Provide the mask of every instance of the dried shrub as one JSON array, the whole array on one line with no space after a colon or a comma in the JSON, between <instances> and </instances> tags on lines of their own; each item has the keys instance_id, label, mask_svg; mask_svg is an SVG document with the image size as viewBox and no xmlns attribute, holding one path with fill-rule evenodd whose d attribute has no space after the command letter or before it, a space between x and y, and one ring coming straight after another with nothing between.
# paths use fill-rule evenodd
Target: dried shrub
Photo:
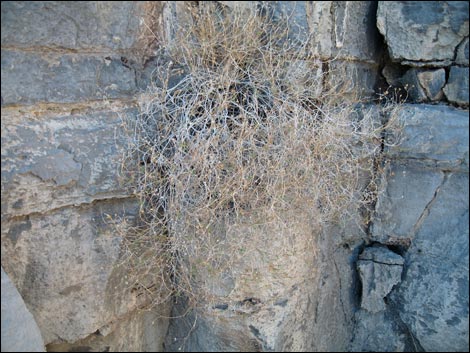
<instances>
[{"instance_id":1,"label":"dried shrub","mask_svg":"<svg viewBox=\"0 0 470 353\"><path fill-rule=\"evenodd\" d=\"M124 173L141 201L142 225L132 231L127 230L125 259L137 287L145 288L153 293L169 293L186 296L192 306L217 299L213 278L224 281L224 274L255 248L262 247L267 238L257 239L254 231L238 232L236 237L228 236L227 228L253 229L263 224L290 217L291 224L297 221L296 214L306 215L318 232L328 223L338 223L357 218L357 212L366 210L375 202L378 191L376 180L385 129L390 130L390 123L384 125L383 112L394 108L388 104L367 108L358 100L346 99L340 88L325 85L326 65L308 52L308 41L293 40L289 17L275 17L268 5L255 10L222 8L213 1L190 9L192 21L174 31L175 37L166 44L161 54L163 58L155 71L156 82L141 99L141 114L126 121L129 143ZM176 84L171 76L177 68L184 72ZM305 217L298 217L298 222L305 222ZM159 283L149 289L149 283Z\"/></svg>"}]
</instances>

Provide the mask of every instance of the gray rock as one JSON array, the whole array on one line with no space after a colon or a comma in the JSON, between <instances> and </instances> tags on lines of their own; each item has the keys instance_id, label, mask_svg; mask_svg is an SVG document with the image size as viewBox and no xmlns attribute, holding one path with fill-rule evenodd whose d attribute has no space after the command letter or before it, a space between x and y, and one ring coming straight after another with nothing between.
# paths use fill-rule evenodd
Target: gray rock
<instances>
[{"instance_id":1,"label":"gray rock","mask_svg":"<svg viewBox=\"0 0 470 353\"><path fill-rule=\"evenodd\" d=\"M384 299L390 292L394 285L398 284L401 280L401 276L404 261L402 257L384 247L369 247L361 254L357 265L362 284L362 293L361 308L373 313L377 313L386 309L386 305Z\"/></svg>"},{"instance_id":2,"label":"gray rock","mask_svg":"<svg viewBox=\"0 0 470 353\"><path fill-rule=\"evenodd\" d=\"M469 54L469 38L467 37L459 46L457 50L456 64L460 65L469 66L470 55Z\"/></svg>"},{"instance_id":3,"label":"gray rock","mask_svg":"<svg viewBox=\"0 0 470 353\"><path fill-rule=\"evenodd\" d=\"M342 61L338 60L339 61L332 61L329 66L329 74L327 78L327 86L335 88L337 92L342 92L345 98L350 97L354 99L358 97L370 97L374 95L375 91L375 87L378 77L378 69L376 65L366 63Z\"/></svg>"},{"instance_id":4,"label":"gray rock","mask_svg":"<svg viewBox=\"0 0 470 353\"><path fill-rule=\"evenodd\" d=\"M93 100L105 98L112 98L127 97L135 92L136 88L134 71L121 62L121 57L114 57L91 55L67 54L59 54L53 53L45 55L41 55L34 53L2 50L1 57L1 67L2 81L1 90L2 104L30 104L38 102L61 103L68 103L86 100Z\"/></svg>"},{"instance_id":5,"label":"gray rock","mask_svg":"<svg viewBox=\"0 0 470 353\"><path fill-rule=\"evenodd\" d=\"M262 251L262 261L257 250L254 254L247 253L233 270L237 273L245 273L243 277L235 276L236 285L232 292L218 297L216 301L202 305L197 310L197 319L191 315L171 322L166 341L166 349L173 351L327 351L345 351L352 336L355 298L352 294L353 278L355 271L352 251L336 244L342 236L341 230L331 228L315 240L316 255L312 257L310 251L305 251L306 239L310 226L306 223L301 225L291 221L300 216L296 214L283 215L284 226L275 221L262 226L248 227L238 225L231 230L239 238L249 233L251 244ZM263 275L254 280L246 279L247 274L243 269L250 263L255 264L255 273L259 271ZM177 316L187 310L184 304L178 303L172 315ZM292 252L287 252L282 244L287 238ZM283 237L275 236L281 228ZM331 237L332 233L338 237ZM271 240L267 241L268 234Z\"/></svg>"},{"instance_id":6,"label":"gray rock","mask_svg":"<svg viewBox=\"0 0 470 353\"><path fill-rule=\"evenodd\" d=\"M2 191L2 216L20 216L75 204L88 203L94 200L113 197L123 197L128 193L119 182L118 174L125 144L122 133L120 114L107 110L89 113L81 113L69 115L42 116L40 120L27 116L14 117L8 113L3 114L2 127ZM137 114L135 109L122 107L121 114Z\"/></svg>"},{"instance_id":7,"label":"gray rock","mask_svg":"<svg viewBox=\"0 0 470 353\"><path fill-rule=\"evenodd\" d=\"M405 73L398 81L405 89L407 91L408 97L411 101L416 102L422 102L427 100L427 96L425 91L423 87L420 83L418 76L419 72L417 69L412 68Z\"/></svg>"},{"instance_id":8,"label":"gray rock","mask_svg":"<svg viewBox=\"0 0 470 353\"><path fill-rule=\"evenodd\" d=\"M333 56L338 59L351 59L376 63L381 55L382 39L376 27L376 20L377 4L369 1L357 1L355 2L332 2L332 6L334 10L334 18L333 35L334 41ZM311 28L311 32L316 33L319 28Z\"/></svg>"},{"instance_id":9,"label":"gray rock","mask_svg":"<svg viewBox=\"0 0 470 353\"><path fill-rule=\"evenodd\" d=\"M430 71L432 70L421 71L417 73L417 77L420 85L424 90L428 99L432 101L436 101L440 100L443 96L442 88L444 87L446 78L445 71L444 69L439 69Z\"/></svg>"},{"instance_id":10,"label":"gray rock","mask_svg":"<svg viewBox=\"0 0 470 353\"><path fill-rule=\"evenodd\" d=\"M359 309L355 315L356 327L355 325L354 337L348 350L354 352L406 352L415 351L409 343L407 335L406 328L399 324L399 321L388 311L383 311L376 313L371 313L363 309Z\"/></svg>"},{"instance_id":11,"label":"gray rock","mask_svg":"<svg viewBox=\"0 0 470 353\"><path fill-rule=\"evenodd\" d=\"M436 171L423 170L409 164L395 164L391 165L384 177L384 191L379 195L371 228L371 236L373 240L386 244L407 246L409 241L413 238L415 230L415 226L425 210L428 203L432 200L437 189L441 184L444 178L444 173Z\"/></svg>"},{"instance_id":12,"label":"gray rock","mask_svg":"<svg viewBox=\"0 0 470 353\"><path fill-rule=\"evenodd\" d=\"M423 222L406 256L407 269L403 281L390 297L399 310L401 317L425 351L468 351L469 339L469 205L469 186L467 173L449 173L445 181L430 206L429 213Z\"/></svg>"},{"instance_id":13,"label":"gray rock","mask_svg":"<svg viewBox=\"0 0 470 353\"><path fill-rule=\"evenodd\" d=\"M469 67L464 68L452 66L450 70L449 80L444 88L444 92L448 100L453 103L464 106L468 106L469 102Z\"/></svg>"},{"instance_id":14,"label":"gray rock","mask_svg":"<svg viewBox=\"0 0 470 353\"><path fill-rule=\"evenodd\" d=\"M103 201L81 208L66 207L46 214L37 214L26 217L22 220L13 220L2 223L2 265L9 274L35 318L46 344L59 340L71 342L84 338L104 326L133 310L142 303L136 292L132 293L122 268L115 267L119 260L122 236L108 218L107 214L114 218L125 217L132 225L138 212L137 201L130 199L112 201Z\"/></svg>"},{"instance_id":15,"label":"gray rock","mask_svg":"<svg viewBox=\"0 0 470 353\"><path fill-rule=\"evenodd\" d=\"M453 170L468 171L469 165L469 125L468 112L444 105L419 105L405 104L397 109L394 114L400 127L401 143L395 145L396 137L387 137L387 144L393 143L394 145L386 147L386 153L389 158L402 159L411 159L418 163L434 168L442 168Z\"/></svg>"},{"instance_id":16,"label":"gray rock","mask_svg":"<svg viewBox=\"0 0 470 353\"><path fill-rule=\"evenodd\" d=\"M127 314L125 317L118 321L105 326L89 336L85 338L72 343L62 343L50 344L46 347L48 352L74 352L78 351L101 352L109 351L114 352L164 352L163 342L167 331L169 311L168 308L160 308L151 311L143 310L137 310Z\"/></svg>"},{"instance_id":17,"label":"gray rock","mask_svg":"<svg viewBox=\"0 0 470 353\"><path fill-rule=\"evenodd\" d=\"M433 101L439 101L443 96L442 88L444 87L446 78L445 77L445 69L430 70L411 68L405 74L398 78L399 72L388 67L384 68L383 73L389 84L403 86L407 92L408 98L412 101L416 102Z\"/></svg>"},{"instance_id":18,"label":"gray rock","mask_svg":"<svg viewBox=\"0 0 470 353\"><path fill-rule=\"evenodd\" d=\"M439 61L454 60L455 49L468 34L469 28L469 7L468 2L450 1L444 2L422 1L395 1L391 2L385 1L379 1L377 16L377 27L384 36L387 43L390 56L395 61L408 60L410 64L414 61Z\"/></svg>"},{"instance_id":19,"label":"gray rock","mask_svg":"<svg viewBox=\"0 0 470 353\"><path fill-rule=\"evenodd\" d=\"M280 1L275 4L273 11L275 16L286 15L290 17L291 25L290 38L302 42L308 40L312 53L322 58L326 59L334 57L338 59L352 59L364 61L371 63L378 59L380 54L381 40L375 24L376 3L366 1L358 1L354 3L340 2L302 2Z\"/></svg>"},{"instance_id":20,"label":"gray rock","mask_svg":"<svg viewBox=\"0 0 470 353\"><path fill-rule=\"evenodd\" d=\"M118 49L128 49L137 46L138 38L144 27L143 23L139 23L143 16L144 5L135 2L123 1L118 3L82 2L62 2L58 1L42 2L33 2L11 1L1 3L1 38L2 46L11 46L23 48L38 47L79 49L102 48L117 50Z\"/></svg>"},{"instance_id":21,"label":"gray rock","mask_svg":"<svg viewBox=\"0 0 470 353\"><path fill-rule=\"evenodd\" d=\"M387 82L390 86L396 86L401 85L400 78L406 73L406 69L402 66L395 64L391 64L393 65L387 65L383 68L382 73Z\"/></svg>"},{"instance_id":22,"label":"gray rock","mask_svg":"<svg viewBox=\"0 0 470 353\"><path fill-rule=\"evenodd\" d=\"M33 316L26 306L21 296L2 267L1 270L1 348L2 352L46 352L44 342L39 329Z\"/></svg>"}]
</instances>

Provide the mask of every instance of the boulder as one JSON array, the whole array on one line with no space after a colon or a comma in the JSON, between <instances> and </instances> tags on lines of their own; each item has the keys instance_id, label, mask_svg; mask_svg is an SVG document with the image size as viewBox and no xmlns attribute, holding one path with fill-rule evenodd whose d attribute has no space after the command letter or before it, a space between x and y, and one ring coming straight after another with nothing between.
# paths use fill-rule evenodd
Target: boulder
<instances>
[{"instance_id":1,"label":"boulder","mask_svg":"<svg viewBox=\"0 0 470 353\"><path fill-rule=\"evenodd\" d=\"M75 54L52 53L44 54L33 52L23 52L11 50L1 50L1 68L2 82L1 89L2 105L13 104L31 104L40 102L57 103L71 103L86 100L99 100L105 98L121 98L128 97L136 92L135 75L134 70L125 63L125 58L117 55Z\"/></svg>"},{"instance_id":2,"label":"boulder","mask_svg":"<svg viewBox=\"0 0 470 353\"><path fill-rule=\"evenodd\" d=\"M389 294L393 287L401 281L401 274L403 269L404 259L399 255L389 250L385 247L367 247L359 257L359 260L357 265L362 284L362 293L361 308L373 313L377 313L386 309L384 298Z\"/></svg>"},{"instance_id":3,"label":"boulder","mask_svg":"<svg viewBox=\"0 0 470 353\"><path fill-rule=\"evenodd\" d=\"M93 111L71 112L52 115L47 112L39 119L20 112L19 118L4 112L2 122L2 205L2 217L21 216L66 206L92 202L94 200L116 197L124 197L130 193L120 183L118 177L124 151L125 141L122 135L122 131L120 114L138 114L137 109L130 107L119 107L120 113L114 112L105 106Z\"/></svg>"},{"instance_id":4,"label":"boulder","mask_svg":"<svg viewBox=\"0 0 470 353\"><path fill-rule=\"evenodd\" d=\"M421 345L425 351L468 351L469 339L469 186L467 173L449 173L430 207L429 211L419 228L410 248L405 256L407 266L403 280L391 294L390 299L398 309L401 318Z\"/></svg>"},{"instance_id":5,"label":"boulder","mask_svg":"<svg viewBox=\"0 0 470 353\"><path fill-rule=\"evenodd\" d=\"M379 1L377 16L377 26L380 32L385 38L391 59L397 62L406 60L408 65L417 62L437 62L448 63L454 60L455 49L469 33L469 2L449 1L444 2L424 1Z\"/></svg>"},{"instance_id":6,"label":"boulder","mask_svg":"<svg viewBox=\"0 0 470 353\"><path fill-rule=\"evenodd\" d=\"M464 106L468 106L469 102L469 67L462 67L452 66L450 70L449 78L447 83L444 88L444 92L448 100L453 103Z\"/></svg>"}]
</instances>

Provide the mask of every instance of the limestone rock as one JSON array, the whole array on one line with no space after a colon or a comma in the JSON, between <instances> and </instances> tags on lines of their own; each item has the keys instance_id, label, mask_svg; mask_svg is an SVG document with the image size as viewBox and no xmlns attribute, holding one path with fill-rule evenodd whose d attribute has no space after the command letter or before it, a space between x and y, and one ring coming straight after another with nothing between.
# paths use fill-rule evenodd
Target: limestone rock
<instances>
[{"instance_id":1,"label":"limestone rock","mask_svg":"<svg viewBox=\"0 0 470 353\"><path fill-rule=\"evenodd\" d=\"M30 52L22 52L7 50L2 50L1 57L1 67L2 81L1 90L2 104L30 104L38 102L69 103L85 100L93 100L105 98L114 98L127 97L134 93L136 88L134 71L121 61L121 57L114 55L108 56L104 55L68 54L57 53L41 54Z\"/></svg>"},{"instance_id":2,"label":"limestone rock","mask_svg":"<svg viewBox=\"0 0 470 353\"><path fill-rule=\"evenodd\" d=\"M426 214L424 219L406 256L408 266L402 283L398 286L398 290L393 292L390 297L398 309L401 317L425 351L467 351L469 343L469 188L467 173L449 173Z\"/></svg>"},{"instance_id":3,"label":"limestone rock","mask_svg":"<svg viewBox=\"0 0 470 353\"><path fill-rule=\"evenodd\" d=\"M433 70L412 68L403 73L403 69L392 65L386 65L382 72L388 84L393 87L403 87L407 93L408 99L414 102L435 101L439 101L443 96L442 88L444 87L446 78L445 71L444 69Z\"/></svg>"},{"instance_id":4,"label":"limestone rock","mask_svg":"<svg viewBox=\"0 0 470 353\"><path fill-rule=\"evenodd\" d=\"M415 166L405 163L401 164L393 163L384 177L384 192L379 195L371 228L372 239L379 242L392 245L401 245L406 246L414 234L414 227L428 204L433 198L436 191L441 184L444 178L444 174L439 171L431 171L419 169Z\"/></svg>"},{"instance_id":5,"label":"limestone rock","mask_svg":"<svg viewBox=\"0 0 470 353\"><path fill-rule=\"evenodd\" d=\"M348 351L357 352L405 352L416 351L409 339L405 325L400 324L400 319L388 311L381 311L377 313L371 313L361 308L355 315L356 325L354 333L354 338Z\"/></svg>"},{"instance_id":6,"label":"limestone rock","mask_svg":"<svg viewBox=\"0 0 470 353\"><path fill-rule=\"evenodd\" d=\"M140 303L136 295L129 292L131 288L127 285L125 275L116 265L118 263L122 236L108 219L105 214L115 217L126 217L131 225L138 211L138 206L133 199L114 201L103 201L81 208L66 207L46 214L37 214L2 223L2 265L9 274L35 318L46 344L59 340L71 342L84 338L110 322L131 311Z\"/></svg>"},{"instance_id":7,"label":"limestone rock","mask_svg":"<svg viewBox=\"0 0 470 353\"><path fill-rule=\"evenodd\" d=\"M21 216L64 206L90 202L96 199L125 196L126 192L123 186L119 184L118 175L125 142L120 135L122 131L119 114L106 109L89 113L45 115L40 120L21 115L19 119L4 113L2 121L2 201L2 217L11 216ZM136 114L136 109L123 107L120 114Z\"/></svg>"},{"instance_id":8,"label":"limestone rock","mask_svg":"<svg viewBox=\"0 0 470 353\"><path fill-rule=\"evenodd\" d=\"M50 344L46 347L48 352L73 352L79 351L102 352L110 351L113 352L164 352L163 344L168 325L169 308L160 306L157 310L148 311L144 310L141 311L137 310L126 315L126 317L116 322L101 328L87 337L78 341L71 343L62 343Z\"/></svg>"},{"instance_id":9,"label":"limestone rock","mask_svg":"<svg viewBox=\"0 0 470 353\"><path fill-rule=\"evenodd\" d=\"M403 269L404 259L399 255L391 251L384 247L367 247L359 257L358 265L357 265L362 284L362 295L361 308L362 308L372 313L376 313L385 310L386 306L383 299L389 294L393 287L401 281L401 274Z\"/></svg>"},{"instance_id":10,"label":"limestone rock","mask_svg":"<svg viewBox=\"0 0 470 353\"><path fill-rule=\"evenodd\" d=\"M444 86L445 82L445 69L439 69L437 70L429 70L421 71L417 73L417 77L420 85L426 93L427 99L433 101L437 101L441 99L443 95L442 90Z\"/></svg>"},{"instance_id":11,"label":"limestone rock","mask_svg":"<svg viewBox=\"0 0 470 353\"><path fill-rule=\"evenodd\" d=\"M467 37L459 46L457 50L456 64L460 65L469 66L470 55L469 54L469 38Z\"/></svg>"},{"instance_id":12,"label":"limestone rock","mask_svg":"<svg viewBox=\"0 0 470 353\"><path fill-rule=\"evenodd\" d=\"M395 61L408 60L408 65L416 61L449 61L454 60L455 49L469 33L469 7L468 2L449 1L445 2L421 1L379 1L377 16L377 27L385 38L391 58Z\"/></svg>"},{"instance_id":13,"label":"limestone rock","mask_svg":"<svg viewBox=\"0 0 470 353\"><path fill-rule=\"evenodd\" d=\"M468 106L469 102L469 67L464 68L455 66L452 66L450 70L449 80L444 88L444 92L448 100L453 103L464 106Z\"/></svg>"},{"instance_id":14,"label":"limestone rock","mask_svg":"<svg viewBox=\"0 0 470 353\"><path fill-rule=\"evenodd\" d=\"M269 234L271 241L266 241L257 248L262 250L264 261L256 260L255 272L260 274L255 281L235 277L235 286L231 293L218 296L219 301L209 306L199 307L193 315L172 321L166 341L166 349L173 351L315 351L346 350L352 335L353 325L353 297L351 293L355 271L353 263L355 257L350 249L337 245L337 238L329 236L336 233L341 239L341 232L332 228L318 239L316 245L323 250L315 252L318 257L312 259L310 251L305 252L305 237L308 226L303 227L294 226L290 223L298 214L284 218L289 225L285 228L276 222L252 229L243 227L237 230L235 234L250 232L250 242ZM179 299L172 315L177 315L185 312L186 306ZM238 272L249 263L255 261L245 256L242 263L232 269ZM281 245L283 239L289 241L292 254L297 253L294 258ZM284 229L280 238L276 236L280 229ZM314 264L304 267L313 260ZM266 266L267 261L272 265Z\"/></svg>"},{"instance_id":15,"label":"limestone rock","mask_svg":"<svg viewBox=\"0 0 470 353\"><path fill-rule=\"evenodd\" d=\"M287 15L292 20L290 37L294 40L309 41L312 53L324 59L332 58L343 59L353 59L371 63L378 59L380 52L380 36L375 25L376 4L368 1L344 2L325 1L321 2L287 1L278 1L273 8L274 16Z\"/></svg>"},{"instance_id":16,"label":"limestone rock","mask_svg":"<svg viewBox=\"0 0 470 353\"><path fill-rule=\"evenodd\" d=\"M144 25L140 21L143 16L143 5L135 2L125 1L117 3L83 2L64 3L59 1L43 2L33 2L11 1L1 3L1 46L62 48L73 49L81 49L98 48L118 50L135 48Z\"/></svg>"},{"instance_id":17,"label":"limestone rock","mask_svg":"<svg viewBox=\"0 0 470 353\"><path fill-rule=\"evenodd\" d=\"M21 296L5 272L2 266L1 271L1 348L2 352L45 352L44 342L39 329L33 316L26 306Z\"/></svg>"},{"instance_id":18,"label":"limestone rock","mask_svg":"<svg viewBox=\"0 0 470 353\"><path fill-rule=\"evenodd\" d=\"M376 65L358 62L338 61L340 60L331 62L329 69L329 74L327 78L327 84L331 87L335 87L337 92L342 92L345 98L350 97L354 99L356 97L370 97L374 95L375 91L375 87L378 77L377 69Z\"/></svg>"},{"instance_id":19,"label":"limestone rock","mask_svg":"<svg viewBox=\"0 0 470 353\"><path fill-rule=\"evenodd\" d=\"M400 126L401 144L388 146L385 151L389 158L404 159L409 159L427 166L435 168L444 168L452 170L468 171L469 165L469 125L468 112L444 105L429 105L423 104L419 105L405 104L394 113ZM387 138L386 144L395 144L396 137Z\"/></svg>"}]
</instances>

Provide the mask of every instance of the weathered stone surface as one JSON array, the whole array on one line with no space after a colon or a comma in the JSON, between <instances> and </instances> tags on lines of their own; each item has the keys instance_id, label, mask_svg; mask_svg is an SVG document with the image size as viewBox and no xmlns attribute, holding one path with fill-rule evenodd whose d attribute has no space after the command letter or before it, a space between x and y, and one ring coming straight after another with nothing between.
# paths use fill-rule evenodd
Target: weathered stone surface
<instances>
[{"instance_id":1,"label":"weathered stone surface","mask_svg":"<svg viewBox=\"0 0 470 353\"><path fill-rule=\"evenodd\" d=\"M454 60L455 49L469 32L469 7L468 2L450 1L443 2L423 1L379 1L377 16L377 27L384 36L388 46L390 57L395 61L408 60L410 65L413 61L437 61Z\"/></svg>"},{"instance_id":2,"label":"weathered stone surface","mask_svg":"<svg viewBox=\"0 0 470 353\"><path fill-rule=\"evenodd\" d=\"M118 114L104 108L104 110L64 116L60 114L51 118L45 116L38 120L27 117L9 118L6 113L2 120L2 216L20 216L74 204L88 203L94 200L112 197L123 197L126 193L123 186L119 184L118 176L124 145L120 118ZM136 110L132 108L123 109L121 114L137 114Z\"/></svg>"},{"instance_id":3,"label":"weathered stone surface","mask_svg":"<svg viewBox=\"0 0 470 353\"><path fill-rule=\"evenodd\" d=\"M442 89L446 83L445 70L443 69L431 70L411 68L405 72L403 68L396 65L386 65L382 71L382 72L388 84L394 88L400 87L404 89L407 95L407 99L414 102L437 101L443 97L443 93Z\"/></svg>"},{"instance_id":4,"label":"weathered stone surface","mask_svg":"<svg viewBox=\"0 0 470 353\"><path fill-rule=\"evenodd\" d=\"M291 38L302 42L308 40L312 53L326 59L333 57L340 59L352 59L370 62L377 60L380 54L380 37L375 24L376 3L366 1L342 2L325 1L321 2L287 1L278 1L274 7L274 16L288 15L291 21Z\"/></svg>"},{"instance_id":5,"label":"weathered stone surface","mask_svg":"<svg viewBox=\"0 0 470 353\"><path fill-rule=\"evenodd\" d=\"M404 325L400 325L400 321L388 311L382 311L374 314L362 309L355 314L356 325L354 333L354 337L348 350L354 352L405 352L416 351L409 339Z\"/></svg>"},{"instance_id":6,"label":"weathered stone surface","mask_svg":"<svg viewBox=\"0 0 470 353\"><path fill-rule=\"evenodd\" d=\"M349 96L353 97L371 97L375 91L375 87L378 77L378 66L366 63L341 61L333 61L329 66L329 74L327 80L328 87L334 87L337 92L342 92L345 98Z\"/></svg>"},{"instance_id":7,"label":"weathered stone surface","mask_svg":"<svg viewBox=\"0 0 470 353\"><path fill-rule=\"evenodd\" d=\"M47 352L75 352L79 351L100 352L164 352L163 342L167 331L169 311L168 307L164 308L160 307L157 311L135 311L126 315L126 317L119 321L101 328L97 331L84 339L71 343L48 344L47 348Z\"/></svg>"},{"instance_id":8,"label":"weathered stone surface","mask_svg":"<svg viewBox=\"0 0 470 353\"><path fill-rule=\"evenodd\" d=\"M118 319L140 304L137 294L130 293L131 285L126 284L125 273L115 268L119 255L122 236L107 219L106 214L116 217L126 217L132 223L138 211L137 202L131 199L123 200L98 202L83 208L64 208L46 215L38 214L2 223L2 265L8 273L35 317L46 344L59 340L73 342L87 336L109 323Z\"/></svg>"},{"instance_id":9,"label":"weathered stone surface","mask_svg":"<svg viewBox=\"0 0 470 353\"><path fill-rule=\"evenodd\" d=\"M440 69L436 70L431 70L421 71L417 73L419 83L424 90L428 99L432 101L436 101L441 99L443 95L442 88L444 87L446 78L445 77L445 69Z\"/></svg>"},{"instance_id":10,"label":"weathered stone surface","mask_svg":"<svg viewBox=\"0 0 470 353\"><path fill-rule=\"evenodd\" d=\"M377 313L386 309L384 299L390 292L395 284L400 283L403 267L404 259L399 255L389 250L385 247L367 247L359 257L359 260L357 265L362 284L362 293L361 308L373 313Z\"/></svg>"},{"instance_id":11,"label":"weathered stone surface","mask_svg":"<svg viewBox=\"0 0 470 353\"><path fill-rule=\"evenodd\" d=\"M347 1L343 2L339 1L333 1L332 4L334 11L334 32L333 30L334 45L333 56L339 59L352 59L377 63L381 54L382 40L376 26L376 19L377 3L369 1L359 1L353 2ZM311 28L311 32L315 33L319 28Z\"/></svg>"},{"instance_id":12,"label":"weathered stone surface","mask_svg":"<svg viewBox=\"0 0 470 353\"><path fill-rule=\"evenodd\" d=\"M403 281L390 297L398 308L401 317L426 351L467 351L469 343L469 188L467 173L449 173L434 201L429 207L429 212L418 231L406 256L407 269Z\"/></svg>"},{"instance_id":13,"label":"weathered stone surface","mask_svg":"<svg viewBox=\"0 0 470 353\"><path fill-rule=\"evenodd\" d=\"M397 109L395 113L397 120L402 127L401 132L402 140L400 144L392 146L386 148L386 153L389 158L404 159L421 160L422 164L435 168L443 168L455 170L468 171L469 165L469 125L468 112L444 105L416 105L406 104Z\"/></svg>"},{"instance_id":14,"label":"weathered stone surface","mask_svg":"<svg viewBox=\"0 0 470 353\"><path fill-rule=\"evenodd\" d=\"M60 54L56 53L44 54L6 50L1 51L1 73L2 77L1 90L2 104L29 104L37 102L69 103L84 100L93 100L105 98L113 98L126 97L134 93L136 88L134 71L121 61L121 56L69 54Z\"/></svg>"},{"instance_id":15,"label":"weathered stone surface","mask_svg":"<svg viewBox=\"0 0 470 353\"><path fill-rule=\"evenodd\" d=\"M467 37L459 46L457 50L456 64L460 65L469 66L470 55L469 54L469 38Z\"/></svg>"},{"instance_id":16,"label":"weathered stone surface","mask_svg":"<svg viewBox=\"0 0 470 353\"><path fill-rule=\"evenodd\" d=\"M117 50L135 47L144 25L141 21L143 16L143 3L124 1L115 3L109 2L63 2L57 1L37 2L10 1L1 3L1 38L2 46L13 46L22 48L31 47L41 47L79 49L101 48Z\"/></svg>"},{"instance_id":17,"label":"weathered stone surface","mask_svg":"<svg viewBox=\"0 0 470 353\"><path fill-rule=\"evenodd\" d=\"M231 231L239 237L248 232L250 242L260 241L259 245L249 244L257 249L254 254L248 253L236 267L232 267L233 273L243 273L234 277L234 286L232 291L218 296L219 300L209 307L199 308L197 318L190 316L171 322L165 348L172 351L316 351L345 350L351 338L353 327L353 278L355 274L352 251L348 247L337 246L342 233L331 229L315 241L316 247L315 255L308 250L309 242L305 237L310 227L306 222L302 225L292 221L300 214L286 215L284 226L281 222L268 223L262 226L238 227ZM173 315L181 314L186 308L175 306ZM242 270L248 265L253 266L254 272L249 274ZM263 237L269 235L270 241ZM338 234L336 238L330 234ZM282 245L285 240L289 244Z\"/></svg>"},{"instance_id":18,"label":"weathered stone surface","mask_svg":"<svg viewBox=\"0 0 470 353\"><path fill-rule=\"evenodd\" d=\"M450 102L465 106L468 106L469 102L469 68L464 68L452 66L450 70L449 80L444 88L444 92L447 98Z\"/></svg>"},{"instance_id":19,"label":"weathered stone surface","mask_svg":"<svg viewBox=\"0 0 470 353\"><path fill-rule=\"evenodd\" d=\"M418 79L419 70L412 68L405 73L398 81L405 89L408 95L408 99L414 102L422 102L426 100L427 96L423 86L422 86L419 77ZM445 72L444 74L444 80L445 78Z\"/></svg>"},{"instance_id":20,"label":"weathered stone surface","mask_svg":"<svg viewBox=\"0 0 470 353\"><path fill-rule=\"evenodd\" d=\"M41 333L32 315L26 306L21 296L5 272L2 266L1 271L1 348L2 352L44 352L45 348Z\"/></svg>"},{"instance_id":21,"label":"weathered stone surface","mask_svg":"<svg viewBox=\"0 0 470 353\"><path fill-rule=\"evenodd\" d=\"M444 179L444 173L437 171L422 170L408 163L391 165L387 173L384 177L384 192L379 195L374 216L372 221L371 232L372 239L387 244L392 244L395 242L406 242L413 238L415 230L415 226L429 203L433 198L436 191L442 183Z\"/></svg>"}]
</instances>

